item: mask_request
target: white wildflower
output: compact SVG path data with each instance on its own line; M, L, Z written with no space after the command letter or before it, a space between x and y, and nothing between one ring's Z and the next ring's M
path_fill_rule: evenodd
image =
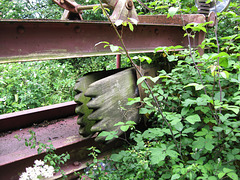
M35 162L33 163L35 163L33 167L28 167L26 168L26 172L23 172L20 177L19 180L37 180L47 178L53 177L54 172L54 168L51 166L45 165L43 161L39 160L35 160Z
M44 161L40 160L35 160L34 162L36 166L43 166L44 165Z

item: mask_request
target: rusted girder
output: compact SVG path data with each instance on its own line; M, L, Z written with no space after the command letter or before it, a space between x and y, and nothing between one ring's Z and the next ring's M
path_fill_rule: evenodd
M121 46L119 40L109 22L98 22L47 20L0 20L0 63L41 60L74 58L78 57L97 56L119 54L119 52L111 52L110 48L105 48L102 45L94 46L98 43L105 40L111 44ZM172 46L181 45L184 47L188 47L188 43L187 38L183 36L185 32L182 28L183 24L192 22L201 23L205 22L205 16L201 15L183 15L184 22L180 16L175 16L172 18L166 18L166 16L158 15L160 16L139 16L139 24L134 27L134 31L132 33L126 26L123 31L123 39L130 54L131 53L136 53L153 52L156 47L163 46ZM204 38L204 32L200 32L195 35L195 39L192 39L192 47L196 47L201 43Z
M0 115L0 133L2 132L11 131L11 130L23 128L27 126L30 126L36 123L40 123L45 120L51 120L59 118L62 118L74 115L76 115L75 113L76 103L73 101L69 101L71 102L68 102L57 104L42 107L21 111Z
M64 118L57 122L46 127L33 127L17 130L0 138L0 179L7 180L14 180L19 179L20 174L25 171L26 171L25 167L33 166L34 160L39 159L43 159L45 153L38 154L37 149L31 149L25 146L24 138L30 139L29 129L33 130L36 134L37 141L39 141L42 143L48 143L49 140L51 140L53 145L56 149L55 153L59 155L67 152L70 154L70 160L66 164L62 165L62 169L67 173L65 174L70 174L74 172L82 169L86 167L86 161L89 160L89 152L87 148L94 146L101 150L101 152L106 152L107 150L116 149L120 145L117 141L111 144L105 145L94 141L94 137L90 138L84 138L78 134L78 126L76 126L77 116L71 116L73 117ZM58 172L52 179L60 178L60 174ZM13 136L18 135L23 139L19 141Z

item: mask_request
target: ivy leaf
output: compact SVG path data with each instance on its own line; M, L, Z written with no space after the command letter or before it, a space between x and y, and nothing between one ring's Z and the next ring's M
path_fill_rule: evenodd
M197 114L193 114L195 115L191 115L187 117L186 118L186 119L189 123L194 124L197 122L201 122L200 116Z
M173 19L173 17L177 12L179 8L177 7L170 7L168 11L168 13L167 18L172 17Z

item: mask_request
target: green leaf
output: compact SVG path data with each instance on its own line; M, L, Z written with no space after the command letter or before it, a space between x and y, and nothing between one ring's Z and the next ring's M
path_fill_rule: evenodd
M218 175L218 179L219 177L220 179L225 176L226 173L222 172L221 171Z
M137 81L137 85L138 85L144 81L147 77L145 76L140 77Z
M174 174L173 176L172 174L171 180L179 179L180 177L180 175L178 174Z
M229 78L229 73L227 71L223 71L219 73L221 74L220 75L225 79Z
M149 111L151 114L151 111L146 108L142 108L139 110L139 114L149 114Z
M218 179L214 176L210 176L209 175L208 180L216 180Z
M225 168L223 168L223 172L226 173L228 173L234 171L233 169Z
M116 52L119 51L119 46L110 45L110 49L112 52Z
M172 17L176 14L179 8L177 7L170 7L168 11L168 13L167 18Z
M208 134L208 130L204 128L202 128L202 130L194 134L196 136L204 136Z
M128 121L124 124L131 125L135 125L137 124L133 121Z
M181 115L184 116L189 112L189 108L188 107L184 107L181 111Z
M212 151L214 147L212 143L208 138L205 142L205 148L210 151Z
M200 116L197 114L193 114L195 115L191 115L187 117L186 118L186 119L189 123L194 124L197 122L201 122Z
M119 123L114 124L114 126L125 125L125 123L121 122L117 122Z
M177 131L181 132L183 129L183 124L180 122L179 122L173 126L175 127Z
M215 132L222 132L223 130L223 128L222 127L214 126L213 129Z
M199 90L203 89L205 86L197 83L191 83L183 87L186 88L184 87L194 86L196 91Z
M127 105L132 105L136 103L141 102L141 98L139 97L135 97L137 98L128 98L128 102Z
M239 180L238 175L236 173L232 172L228 173L227 172L228 177L229 177L234 180Z
M193 133L194 128L190 127L190 128L185 129L182 133L186 134L191 133Z
M150 148L151 156L150 155L151 159L150 157L151 161L151 164L157 164L165 159L166 155L166 153L162 151L162 148L157 147L155 148Z
M129 129L130 126L128 125L123 125L125 126L121 126L120 129L125 132Z
M132 32L134 29L133 25L131 24L133 23L128 22L129 28Z

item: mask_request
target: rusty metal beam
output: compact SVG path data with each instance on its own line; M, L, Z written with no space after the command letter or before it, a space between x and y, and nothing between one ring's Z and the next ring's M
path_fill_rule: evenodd
M94 45L102 41L106 41L114 45L121 45L118 38L115 33L109 22L96 22L48 20L0 20L0 63L41 60L74 58L78 57L95 56L120 54L111 52L109 48L104 48L102 44L97 46ZM134 27L134 32L131 32L128 28L124 28L123 39L130 53L136 53L153 52L156 47L163 46L170 46L181 45L187 48L188 44L187 39L183 37L185 32L182 29L183 23L196 22L205 22L205 16L201 15L185 15L183 19L179 16L172 18L168 18L158 15L160 16L139 16L140 23ZM205 33L201 32L196 34L195 38L192 42L192 47L197 47L202 41Z
M59 118L62 118L70 116L75 115L75 111L76 103L73 101L69 101L71 102L67 102L53 105L36 108L17 112L0 115L0 132L4 132L9 131L16 129L24 128L24 127L33 125L35 123L39 123L45 120L51 120Z
M34 160L43 158L45 154L44 153L38 154L36 149L31 149L25 146L24 138L30 138L29 129L33 130L36 134L37 140L43 143L48 143L49 140L51 140L53 145L56 149L56 154L60 154L68 152L71 158L66 164L62 166L63 170L68 174L70 174L77 170L80 170L86 167L86 162L89 158L88 157L89 151L86 149L89 147L94 146L102 150L100 151L105 152L108 150L119 147L120 143L116 141L114 143L105 145L94 141L94 138L84 138L79 135L78 131L77 120L77 116L72 117L64 118L54 124L49 125L46 127L33 127L17 130L0 138L0 179L12 180L18 179L20 174L25 171L25 168L33 165ZM14 137L16 134L23 139L19 141ZM55 174L55 177L52 179L59 178L60 174Z

